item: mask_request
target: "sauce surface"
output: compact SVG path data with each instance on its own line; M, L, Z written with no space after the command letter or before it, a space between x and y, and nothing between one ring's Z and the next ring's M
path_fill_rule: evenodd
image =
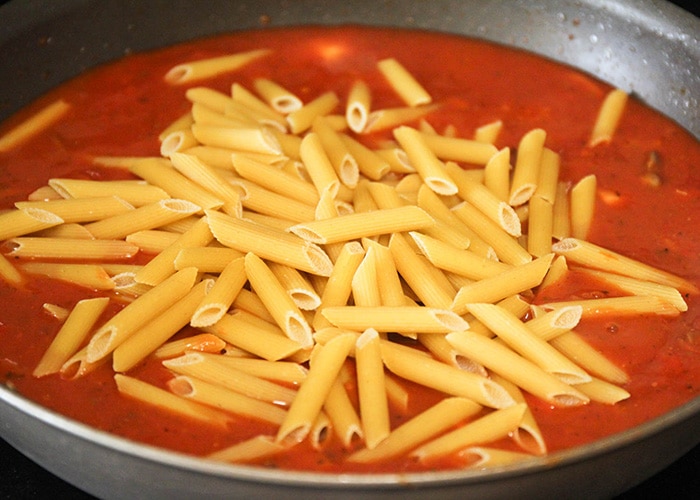
M600 103L611 87L579 72L526 53L460 37L417 32L347 27L265 30L206 39L145 54L132 55L73 79L1 126L0 134L58 96L73 105L67 117L19 149L0 154L0 209L8 209L53 177L101 179L130 178L120 170L95 167L93 156L146 156L159 154L158 133L190 108L182 86L168 86L161 77L173 66L181 62L266 47L274 53L236 72L207 80L205 85L227 93L234 81L252 89L252 80L263 76L284 84L305 102L330 89L345 97L355 78L363 78L373 90L373 108L403 105L376 70L376 61L392 56L403 63L442 107L426 118L437 131L453 125L460 137L471 137L478 126L500 119L504 125L495 145L515 149L521 136L536 126L547 131L547 146L561 155L562 178L574 181L593 172L606 199L598 198L595 221L589 237L592 242L700 283L700 149L699 142L675 124L631 98L612 143L590 148L586 146ZM241 420L236 434L202 427L118 395L110 366L105 365L87 377L71 381L52 376L36 379L30 374L61 325L41 309L48 302L70 309L87 292L63 283L36 278L20 291L0 282L0 380L48 408L120 436L200 456L260 433L274 433L273 427ZM575 330L627 372L632 380L625 387L633 397L613 406L594 403L577 408L554 408L535 398L528 398L551 452L600 439L660 415L700 394L700 296L688 295L689 311L677 317L606 318L583 321ZM353 465L341 464L345 449L332 441L320 452L311 452L305 444L262 465L293 469L328 471L420 471L422 466L408 459L389 464ZM542 291L537 301L610 294L597 283L573 277L566 282ZM128 374L163 385L170 376L157 360L149 359ZM415 386L410 411L426 408L440 396ZM653 154L661 184L655 187L642 179ZM389 136L380 132L363 138L374 145ZM458 458L431 467L460 467ZM394 425L409 417L397 416Z

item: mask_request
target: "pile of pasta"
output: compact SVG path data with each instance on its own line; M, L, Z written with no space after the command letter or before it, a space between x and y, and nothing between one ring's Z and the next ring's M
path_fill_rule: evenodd
M478 465L499 464L547 452L546 443L524 397L525 392L560 408L596 402L614 404L629 397L626 373L585 342L574 330L581 319L593 315L657 314L675 316L688 309L681 293L698 292L689 281L585 241L595 208L596 178L589 176L572 185L559 179L560 156L546 146L546 131L535 128L521 138L514 163L509 149L494 146L502 123L487 123L470 139L458 137L450 128L439 134L428 121L441 107L397 59L380 60L376 66L406 106L373 110L371 88L358 80L343 99L331 91L305 103L278 82L260 78L251 89L234 82L229 95L201 85L203 80L268 56L264 50L182 64L164 76L167 85L182 85L192 109L161 133L161 155L150 157L97 157L95 164L131 171L136 180L102 181L56 178L0 216L0 236L9 251L0 258L0 275L8 282L20 285L27 274L40 274L104 292L104 297L83 299L63 315L63 324L34 372L37 377L58 373L67 378L88 376L97 367L110 362L122 394L211 425L228 426L242 416L275 424L278 433L258 436L213 453L210 458L245 463L280 453L307 439L320 449L326 439L339 439L349 450L347 461L366 464L408 455L426 461L459 452L473 454ZM534 292L562 278L572 266L622 291L617 297L533 305ZM71 104L59 100L0 139L0 149L9 149L58 121ZM392 429L391 412L408 406L407 380L445 394L440 402ZM601 106L598 120L592 126L591 145L611 140L628 95L613 89ZM154 355L173 373L166 389L131 376L129 370ZM488 445L510 435L522 451L507 451ZM363 138L380 131L388 137L380 147L370 147ZM138 251L154 255L144 266L128 263ZM125 302L114 316L101 320L108 303ZM358 389L356 399L346 389L351 378Z

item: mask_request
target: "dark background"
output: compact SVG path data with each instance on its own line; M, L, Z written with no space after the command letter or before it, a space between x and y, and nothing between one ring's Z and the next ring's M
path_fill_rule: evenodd
M78 500L93 498L68 484L40 467L0 439L0 500L35 498L69 498ZM680 500L700 498L700 445L696 447L665 470L617 498L621 500L629 500L667 498L671 497ZM678 0L673 2L700 18L700 0ZM8 1L0 0L0 6Z

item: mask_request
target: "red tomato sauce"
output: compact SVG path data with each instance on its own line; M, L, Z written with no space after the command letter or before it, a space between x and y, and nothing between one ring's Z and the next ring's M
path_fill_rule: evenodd
M373 108L403 105L376 70L376 61L391 56L402 62L442 107L427 118L437 131L453 125L461 137L471 137L475 128L498 119L505 123L496 145L516 149L520 136L537 126L547 131L547 146L561 155L562 177L573 181L594 172L600 189L616 202L598 201L590 241L700 283L700 146L694 137L632 97L612 143L591 148L586 145L600 103L611 87L575 70L523 52L454 36L354 27L265 30L206 39L145 54L130 55L117 62L93 70L60 87L4 124L0 133L59 96L73 105L67 116L48 131L16 150L0 154L0 209L8 208L54 177L109 179L126 176L121 171L95 167L90 158L100 155L159 155L158 134L191 106L184 96L185 87L165 85L162 77L173 65L186 61L266 47L275 53L241 70L206 81L207 86L228 92L233 81L252 89L252 80L263 76L279 82L307 101L330 89L345 97L354 79L362 77L373 90ZM61 325L41 309L46 301L68 308L92 292L44 279L33 279L20 291L0 282L0 379L40 404L100 429L141 442L201 456L262 432L275 433L269 425L241 420L234 433L197 425L119 396L111 369L107 364L85 378L68 381L54 375L37 380L30 374ZM554 408L534 398L528 398L551 451L577 446L637 425L697 397L700 392L700 296L688 296L689 311L676 317L609 318L583 321L576 330L628 373L631 398L613 406L592 403L575 409ZM425 467L410 460L367 466L341 464L347 452L332 438L320 452L312 452L304 442L289 453L263 462L264 466L321 471L415 471ZM538 301L616 293L573 274L566 282L539 292ZM413 390L409 414L395 416L394 427L437 400L439 395L408 383ZM150 359L129 373L163 386L169 375L156 359ZM662 185L652 186L642 180L650 155L654 156ZM364 138L369 144L389 137L379 132ZM460 467L455 458L429 467Z

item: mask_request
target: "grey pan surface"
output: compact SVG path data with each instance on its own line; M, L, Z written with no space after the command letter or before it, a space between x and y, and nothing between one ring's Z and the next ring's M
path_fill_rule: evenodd
M700 50L698 40L700 21L663 1L628 2L592 1L533 2L525 1L503 2L376 2L346 1L341 3L306 1L209 2L209 11L190 12L193 2L105 2L77 0L61 2L19 1L0 8L0 74L14 77L0 81L0 117L4 117L49 88L87 68L134 50L143 50L217 32L258 27L259 14L274 12L271 24L342 23L372 23L459 32L516 45L574 65L635 93L653 106L671 116L698 137L700 133L698 98L700 94ZM410 488L396 486L396 478L319 478L313 475L288 477L213 464L139 446L101 434L45 411L1 388L0 393L0 435L44 467L93 494L102 497L252 497L354 498L359 495L381 498L470 497L610 497L628 489L662 469L696 445L700 438L700 401L694 401L674 413L612 439L556 457L556 462L534 462L523 468L501 470L489 475L439 475L417 478ZM167 4L173 17L188 13L187 30L170 31L167 16L151 15ZM697 494L697 482L681 481L664 493L681 495L686 484ZM51 41L44 50L30 52L40 37ZM691 471L697 471L697 448L690 455ZM65 460L55 460L56 452L69 450ZM577 35L573 42L565 35L575 29ZM574 29L571 20L576 16L581 21ZM17 497L8 490L6 498ZM164 487L168 480L176 486Z

